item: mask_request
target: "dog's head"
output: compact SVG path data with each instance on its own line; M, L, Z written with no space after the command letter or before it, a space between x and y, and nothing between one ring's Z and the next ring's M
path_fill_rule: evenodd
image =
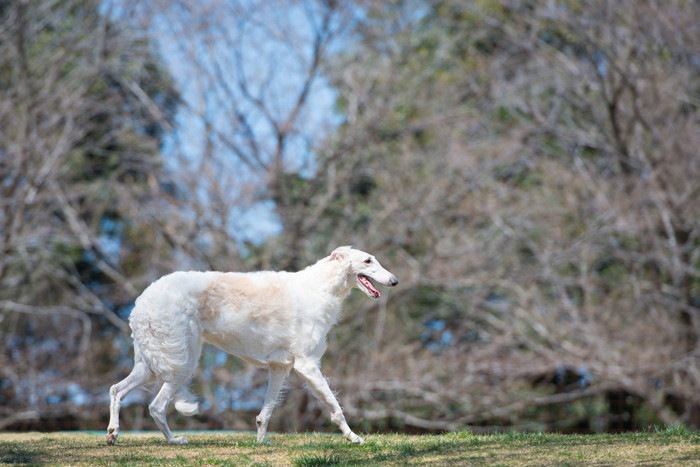
M374 256L363 251L344 246L336 249L332 252L329 259L332 261L339 261L343 263L347 269L349 275L353 276L355 282L354 287L359 289L371 298L377 299L381 296L381 292L374 286L372 280L381 284L392 287L397 285L398 281L395 275L383 268Z

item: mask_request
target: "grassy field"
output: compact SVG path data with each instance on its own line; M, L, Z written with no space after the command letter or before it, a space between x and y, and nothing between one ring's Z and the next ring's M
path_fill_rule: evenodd
M106 447L103 434L67 433L0 433L0 464L105 465L192 465L246 466L397 465L515 465L700 465L700 433L679 429L669 429L664 431L615 435L573 435L512 433L493 435L476 435L466 432L441 435L410 436L406 435L368 435L364 446L349 445L341 436L329 434L270 434L271 445L256 445L253 433L188 433L189 444L185 446L168 446L159 433L123 433L116 446Z

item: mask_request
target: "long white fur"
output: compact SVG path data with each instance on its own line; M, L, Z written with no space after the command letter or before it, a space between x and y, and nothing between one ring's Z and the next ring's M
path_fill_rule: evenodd
M305 381L312 393L325 403L333 419L350 442L363 443L363 439L352 432L347 424L339 404L320 371L320 360L326 349L326 335L338 319L342 303L352 288L359 288L371 298L377 298L380 292L359 277L365 276L385 285L393 286L399 283L394 275L382 267L373 255L348 247L340 247L313 265L296 273L267 271L250 273L194 272L177 272L163 277L152 284L139 296L130 317L136 364L130 375L110 388L110 418L106 443L115 444L119 433L119 412L122 399L133 389L152 382L163 384L149 407L152 416L170 444L186 444L186 438L173 436L167 424L166 412L171 400L180 413L191 416L199 412L196 399L185 387L196 369L204 342L210 343L250 363L269 369L269 383L263 407L256 420L258 426L257 441L265 442L267 426L285 379L293 368Z

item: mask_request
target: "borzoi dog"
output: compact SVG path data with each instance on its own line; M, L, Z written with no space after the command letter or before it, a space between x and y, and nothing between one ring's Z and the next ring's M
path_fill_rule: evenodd
M268 423L286 377L293 368L305 381L312 393L322 401L330 412L330 416L351 443L364 443L363 439L352 431L346 421L341 408L320 370L320 360L326 349L326 335L338 319L342 302L354 287L376 300L381 294L371 281L394 287L398 282L395 276L381 266L373 255L348 247L339 247L325 258L296 273L267 271L250 273L193 272L176 272L161 278L149 286L137 299L129 321L134 342L135 364L131 373L123 380L110 388L110 418L106 443L115 444L119 433L119 414L121 402L131 390L149 383L163 384L148 408L151 415L169 444L185 444L185 437L174 437L167 423L166 412L170 402L174 400L175 409L183 415L198 414L198 402L185 386L197 367L203 343L209 343L252 364L269 369L269 381L262 409L256 418L258 443L265 442Z

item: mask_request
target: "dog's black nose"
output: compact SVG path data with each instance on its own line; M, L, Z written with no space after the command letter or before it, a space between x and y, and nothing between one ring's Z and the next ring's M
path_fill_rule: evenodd
M389 285L392 286L392 287L397 285L398 283L398 279L394 276L392 276L390 280L390 281Z

